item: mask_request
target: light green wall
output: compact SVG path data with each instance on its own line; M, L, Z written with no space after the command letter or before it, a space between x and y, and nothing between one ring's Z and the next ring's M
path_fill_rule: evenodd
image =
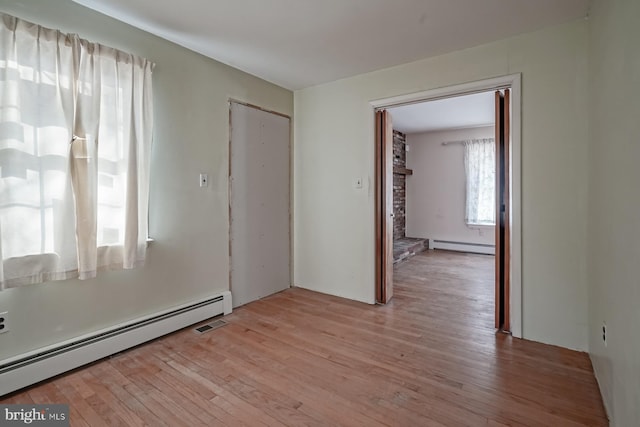
M640 55L638 51L640 3L635 0L593 1L590 22L576 22L296 92L294 179L295 283L299 286L373 303L373 160L371 100L520 72L523 77L522 183L523 209L523 334L527 338L579 349L589 348L613 426L640 425L640 285L636 269L640 254L640 200L638 194L640 147ZM292 93L65 0L0 0L1 11L144 56L157 63L154 76L156 122L151 191L151 234L157 239L150 249L146 266L138 270L106 273L95 280L54 282L0 292L0 311L10 311L12 332L0 335L0 359L228 289L228 97L232 97L288 114L293 114ZM204 190L196 186L199 172L209 172L212 184ZM365 177L365 189L359 192L351 185L354 177ZM604 320L608 326L608 347L602 344L600 329Z
M589 25L590 118L589 206L588 229L590 354L613 427L640 426L640 281L638 270L640 259L640 103L640 2L636 0L592 1ZM602 322L607 324L607 346L602 342Z
M169 307L194 300L229 288L228 217L228 101L230 97L289 115L293 114L293 93L80 6L69 0L0 0L0 11L67 32L78 33L81 37L146 57L157 64L154 72L155 122L150 201L150 233L156 240L150 248L146 265L141 269L100 274L96 280L80 281L74 280L35 285L0 292L0 311L9 311L12 331L0 335L0 360ZM197 185L200 171L210 175L210 186L202 189Z
M586 212L587 202L587 22L580 20L575 22L428 59L301 90L295 92L294 161L294 283L298 286L371 303L374 299L374 167L373 116L369 101L522 72L522 177L523 333L525 338L581 350L587 350ZM361 176L367 184L363 190L356 190L351 182Z

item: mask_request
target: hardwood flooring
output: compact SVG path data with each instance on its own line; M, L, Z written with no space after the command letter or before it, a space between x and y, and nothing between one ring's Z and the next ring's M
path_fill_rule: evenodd
M588 355L494 333L493 326L493 257L427 251L396 267L394 299L387 306L373 306L299 289L291 289L243 307L224 319L228 325L201 335L187 329L59 377L6 398L1 403L69 403L73 426L105 426L122 425L177 426L216 425L279 426L303 425L322 426L547 426L608 425Z

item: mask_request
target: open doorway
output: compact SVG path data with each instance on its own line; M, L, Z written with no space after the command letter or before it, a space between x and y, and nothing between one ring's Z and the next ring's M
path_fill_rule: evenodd
M393 121L394 134L393 149L394 174L393 179L394 219L394 264L405 260L427 248L494 255L495 241L495 139L494 95L493 91L479 93L389 108Z
M453 264L469 263L456 258L455 254L485 254L473 256L484 258L479 264L478 271L490 271L484 282L495 282L495 327L513 333L517 337L521 336L521 312L519 190L519 136L511 137L519 131L519 105L512 109L509 102L510 88L515 86L516 97L519 104L519 75L375 102L377 130L376 196L377 264L376 268L377 286L381 288L379 303L388 302L393 294L392 278L389 273L389 240L395 242L393 262L401 262L424 250L424 256L433 256L434 250L449 250L447 257ZM513 109L517 114L513 133L509 125ZM394 142L392 150L388 149L385 139ZM494 271L481 267L485 265L495 265ZM510 284L516 289L511 293Z

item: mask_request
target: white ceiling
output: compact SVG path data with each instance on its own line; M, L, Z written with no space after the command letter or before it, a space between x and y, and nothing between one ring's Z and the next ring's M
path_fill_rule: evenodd
M388 110L391 114L394 129L407 134L457 128L467 128L493 125L495 113L495 95L492 91L475 94L461 96L426 102L390 108Z
M179 0L73 0L79 3L210 57L286 88L294 90L473 46L587 16L589 0Z

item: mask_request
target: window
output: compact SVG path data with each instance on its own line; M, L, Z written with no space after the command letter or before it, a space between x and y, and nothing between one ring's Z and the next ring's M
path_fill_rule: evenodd
M494 139L478 139L476 140L469 140L464 142L464 160L466 179L466 203L465 222L469 225L495 225L495 143Z
M24 284L78 277L82 279L94 277L99 270L114 268L134 268L143 262L146 250L149 166L153 124L151 74L154 64L138 57L0 13L0 203L0 289Z

